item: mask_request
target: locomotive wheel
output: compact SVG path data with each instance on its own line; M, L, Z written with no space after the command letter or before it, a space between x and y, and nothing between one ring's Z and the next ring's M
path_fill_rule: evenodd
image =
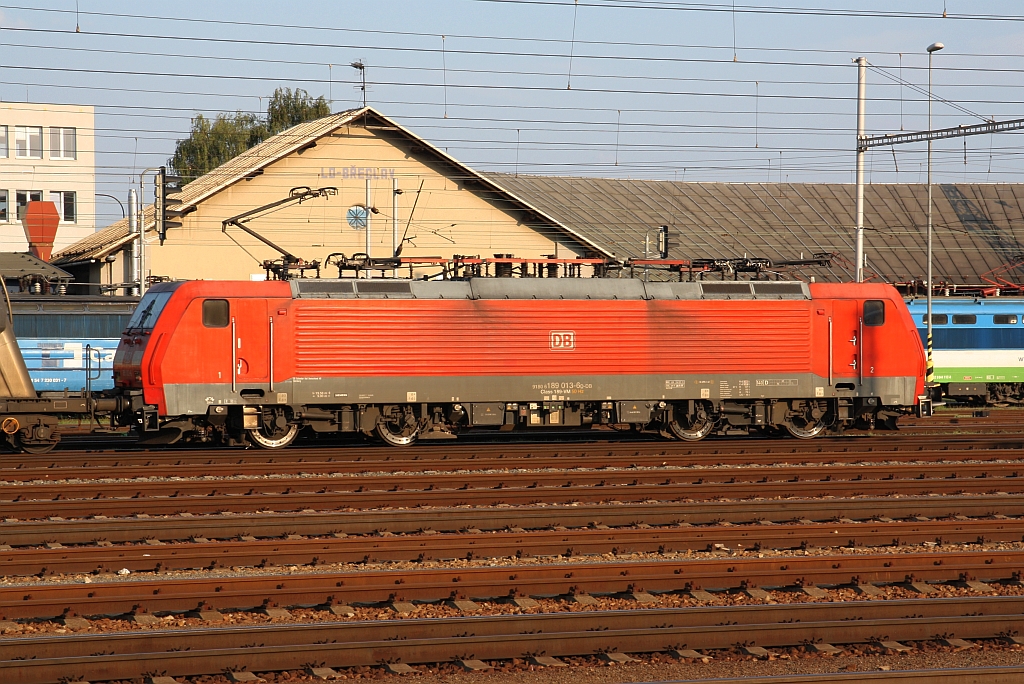
M789 434L798 439L812 439L825 431L826 427L824 423L819 422L815 424L804 427L799 427L792 424L786 424L785 427Z
M699 441L708 435L714 428L716 421L706 410L705 406L698 406L695 416L684 416L682 420L674 419L668 425L671 434L685 441Z
M419 436L420 432L419 426L410 427L406 425L397 423L390 421L384 421L379 423L376 429L378 434L385 443L394 446L409 446L416 442Z
M800 439L811 439L825 432L828 426L825 420L828 416L828 407L821 402L808 402L803 408L803 413L795 415L785 421L784 426L793 437Z
M394 411L382 416L376 428L377 433L384 442L393 446L409 446L416 442L420 434L420 425L411 411L402 412Z
M299 424L288 424L285 412L278 409L266 414L261 422L261 427L248 430L248 436L256 446L266 449L279 449L290 445L297 437L299 430Z
M299 430L299 426L295 424L290 424L284 429L277 428L268 431L265 427L248 431L248 435L254 444L262 448L269 449L278 449L283 448L291 444L297 437Z

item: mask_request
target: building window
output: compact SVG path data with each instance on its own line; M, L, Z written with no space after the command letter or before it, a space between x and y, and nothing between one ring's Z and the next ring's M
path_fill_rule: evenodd
M56 207L62 221L69 222L74 222L77 220L76 211L76 193L72 191L59 191L50 193L50 199Z
M76 129L72 128L50 127L50 159L67 159L71 160L76 159L77 155L76 136Z
M43 197L42 191L26 191L20 190L16 192L17 217L15 218L20 221L24 216L27 206L30 201L42 201Z
M42 159L42 127L15 126L15 154L16 158L23 158Z
M8 126L0 126L0 158L6 158L9 156L8 135Z
M0 190L0 221L4 222L8 221L8 190Z

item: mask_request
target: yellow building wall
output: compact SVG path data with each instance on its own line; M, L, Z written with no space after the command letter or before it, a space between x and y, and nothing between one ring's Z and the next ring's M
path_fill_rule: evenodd
M369 182L371 214L371 257L392 256L394 177L400 190L397 211L399 239L406 237L402 257L469 255L488 257L501 252L531 258L554 254L564 258L583 255L581 246L553 230L521 224L513 214L487 200L482 192L467 189L452 167L433 163L427 154L409 149L413 143L388 132L350 126L318 140L316 146L268 165L262 174L238 182L199 203L196 211L183 218L183 227L171 229L164 245L153 243L146 245L147 275L179 279L249 279L264 274L261 261L280 258L280 254L233 226L222 232L222 220L285 197L293 187L337 187L338 195L293 205L247 222L250 227L300 259L322 261L331 253L340 252L349 256L366 251L366 231L349 226L346 215L352 206L364 204ZM338 277L336 268L325 270L322 277Z

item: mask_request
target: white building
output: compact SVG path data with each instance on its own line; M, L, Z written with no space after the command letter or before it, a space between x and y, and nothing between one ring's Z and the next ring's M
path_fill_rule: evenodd
M20 218L29 201L54 201L61 218L54 245L54 253L95 232L95 164L94 109L90 106L0 102L0 252L23 252L29 250Z

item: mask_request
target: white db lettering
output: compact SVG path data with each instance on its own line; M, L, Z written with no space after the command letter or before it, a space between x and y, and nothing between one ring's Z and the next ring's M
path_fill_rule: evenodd
M575 347L575 335L574 331L551 331L549 341L550 349L554 351L572 351Z

